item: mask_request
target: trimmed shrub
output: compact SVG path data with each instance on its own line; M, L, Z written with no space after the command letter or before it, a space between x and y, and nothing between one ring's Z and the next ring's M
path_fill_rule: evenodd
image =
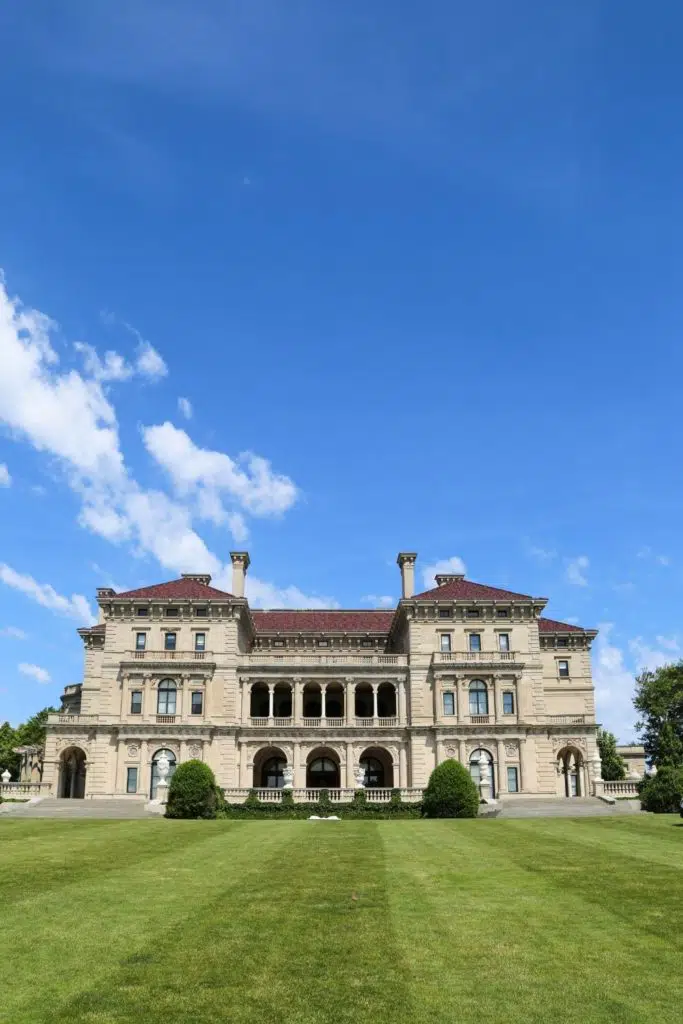
M469 772L460 762L450 759L438 765L431 774L423 799L423 815L430 818L472 818L477 816L479 808L479 795L475 784Z
M647 776L637 784L643 810L657 813L673 813L679 811L681 799L683 799L683 767L662 766L654 776Z
M179 764L170 780L166 813L167 818L203 818L208 819L215 818L217 806L216 780L210 767L200 760L190 760Z

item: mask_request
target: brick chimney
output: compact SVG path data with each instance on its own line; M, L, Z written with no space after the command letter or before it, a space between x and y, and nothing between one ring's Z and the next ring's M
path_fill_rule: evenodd
M248 552L230 552L233 569L232 582L232 594L236 597L244 597L246 574L250 564L250 557Z
M397 559L397 563L401 569L402 587L402 599L413 597L415 588L414 581L414 570L417 554L413 552L399 552Z

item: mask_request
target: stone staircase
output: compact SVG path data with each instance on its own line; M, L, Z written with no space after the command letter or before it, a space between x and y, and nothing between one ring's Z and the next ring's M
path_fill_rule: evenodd
M145 802L141 800L119 799L70 799L43 798L27 803L1 804L3 817L14 818L32 818L71 819L79 818L98 819L138 819L154 817L154 813L147 810Z
M642 813L639 800L620 800L610 805L595 797L559 798L508 798L502 797L501 808L498 816L504 818L561 817L611 816L626 814Z

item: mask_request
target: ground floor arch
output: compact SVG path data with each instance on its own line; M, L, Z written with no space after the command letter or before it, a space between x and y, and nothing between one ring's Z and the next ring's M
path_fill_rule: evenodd
M381 747L367 747L360 756L359 764L365 770L364 783L365 788L394 788L394 769L393 760L388 751Z
M560 750L557 755L557 771L559 779L560 795L570 798L585 796L587 791L586 782L585 761L582 752L576 747L568 745Z
M306 787L311 788L340 788L340 762L337 753L329 747L320 747L315 749L308 755L306 767Z
M150 799L154 801L157 797L157 790L160 776L158 763L164 754L169 762L169 768L167 776L167 780L169 783L177 765L177 761L175 753L171 749L165 748L159 748L153 755L151 765Z
M253 768L253 788L284 788L284 770L287 765L287 757L283 750L277 746L269 745L258 750L254 757Z
M469 767L470 773L479 791L482 773L482 755L485 762L488 766L488 771L491 789L491 797L496 799L496 778L494 758L491 752L485 748L478 748L471 752L469 760Z
M58 795L63 798L76 799L82 799L85 795L87 760L85 752L79 747L71 746L62 752L60 758Z

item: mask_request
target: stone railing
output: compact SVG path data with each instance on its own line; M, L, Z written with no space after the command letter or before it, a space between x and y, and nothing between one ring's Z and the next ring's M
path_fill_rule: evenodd
M545 718L546 722L552 724L585 724L589 720L589 716L582 714L573 715L571 714L560 714L558 715L546 715Z
M324 654L300 653L294 650L276 654L269 651L260 651L256 650L247 655L243 655L240 660L241 667L246 668L252 666L291 665L296 664L304 666L333 665L384 666L407 666L407 656L395 654L352 654L334 653Z
M127 651L127 660L145 660L151 662L171 661L186 662L209 660L213 661L213 652L193 650L186 651L178 650L143 650Z
M58 713L50 713L47 720L48 724L86 725L97 724L99 717L97 714L80 714Z
M318 801L322 790L317 788L290 789L294 803L314 803ZM350 788L327 789L331 803L352 803L355 794L358 790ZM372 789L368 788L364 790L368 803L390 803L392 788L380 788ZM275 788L259 788L254 791L259 800L265 803L280 803L282 799L283 789ZM225 798L228 803L239 804L244 803L252 789L245 787L239 788L228 788L224 790ZM419 788L403 787L400 791L402 801L408 803L416 803L422 799L423 790Z
M474 651L452 652L435 652L433 656L433 660L435 664L470 664L475 663L479 664L484 663L506 663L517 662L518 658L518 653L514 651L505 651L495 650L493 651Z
M398 726L399 721L398 716L382 717L353 718L348 720L342 717L303 717L297 722L291 717L249 717L248 722L249 726L259 728L314 728L318 729L325 728L341 728L347 726L370 729L377 728L392 728Z
M47 794L51 787L49 783L41 783L13 782L5 783L0 781L0 796L4 799L28 799L38 796Z
M638 798L637 780L615 780L613 781L603 781L603 791L605 796L617 798L621 797L626 798Z

